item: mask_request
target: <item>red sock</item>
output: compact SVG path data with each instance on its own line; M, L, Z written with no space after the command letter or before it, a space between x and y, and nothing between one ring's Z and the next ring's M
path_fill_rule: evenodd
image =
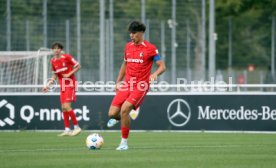
M72 110L68 112L70 117L71 117L71 119L73 123L73 125L78 125L78 122L75 114L73 110Z
M63 112L64 124L65 128L70 128L69 115L69 113L67 112Z
M129 134L130 128L126 127L121 127L121 130L122 138L127 139Z

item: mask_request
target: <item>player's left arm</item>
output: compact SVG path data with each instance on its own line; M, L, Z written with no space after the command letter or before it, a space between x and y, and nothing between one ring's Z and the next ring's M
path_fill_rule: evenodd
M77 65L73 67L72 71L71 71L67 74L63 74L64 79L65 78L68 78L69 77L75 73L80 70L81 67L80 64L77 64Z
M153 59L158 67L157 70L150 75L150 81L158 80L157 79L157 77L163 73L164 71L165 73L166 67L164 61L162 60L161 59L159 55L154 56L154 59Z
M66 55L67 60L70 62L73 67L72 71L68 72L70 73L64 74L63 75L64 78L68 78L74 74L78 71L79 71L81 67L79 63L70 55L68 55L70 54Z

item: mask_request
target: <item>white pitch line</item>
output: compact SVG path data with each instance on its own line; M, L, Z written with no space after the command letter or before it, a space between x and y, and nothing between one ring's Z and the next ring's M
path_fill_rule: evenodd
M14 149L0 150L0 153L13 152L41 152L56 151L68 151L68 149L64 148L65 149L59 148L61 149L52 149L46 148L48 149ZM84 148L82 148L70 148L70 150L80 150Z
M139 132L157 133L212 133L217 134L215 133L228 134L276 134L276 131L237 131L219 130L131 130L132 132L141 133ZM39 132L51 133L54 132L61 132L64 130L22 130L24 131L18 130L0 130L0 134L2 132ZM83 130L83 132L89 133L100 132L98 133L105 132L119 132L122 130Z
M176 150L181 150L191 148L231 148L250 147L255 147L255 145L246 145L242 144L244 145L196 145L188 146L190 145L167 147L162 146L144 147L131 147L130 150L148 150L146 149L153 150L169 150L167 149ZM89 149L85 148L66 148L52 149L46 148L48 149L14 149L0 150L0 153L17 152L46 152L65 151L89 151ZM102 149L100 150L114 150L115 152L115 146L113 147L105 147Z

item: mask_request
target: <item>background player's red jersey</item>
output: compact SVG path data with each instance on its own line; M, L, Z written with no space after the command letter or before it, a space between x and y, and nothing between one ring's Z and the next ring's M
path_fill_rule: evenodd
M55 57L51 59L52 69L53 71L57 76L59 80L60 85L62 85L62 80L63 76L61 75L66 74L67 74L73 70L73 67L77 66L79 64L71 55L67 54L62 54L60 58L55 58ZM69 77L69 78L73 81L65 80L64 81L67 86L71 83L69 82L73 82L73 86L75 87L76 80L74 74Z
M124 58L127 63L125 79L126 82L131 80L131 78L136 77L136 82L144 81L149 83L149 79L153 62L153 57L157 55L158 55L158 51L156 47L152 44L145 40L141 43L142 44L136 45L132 42L127 43L125 49L125 54Z

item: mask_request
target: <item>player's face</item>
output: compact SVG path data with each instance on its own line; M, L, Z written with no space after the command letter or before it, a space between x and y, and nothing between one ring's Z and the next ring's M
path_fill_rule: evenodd
M142 42L143 40L143 38L144 32L130 32L130 35L131 41L135 43L136 44L138 44Z
M62 49L57 47L54 47L52 50L55 56L60 56L62 51Z

